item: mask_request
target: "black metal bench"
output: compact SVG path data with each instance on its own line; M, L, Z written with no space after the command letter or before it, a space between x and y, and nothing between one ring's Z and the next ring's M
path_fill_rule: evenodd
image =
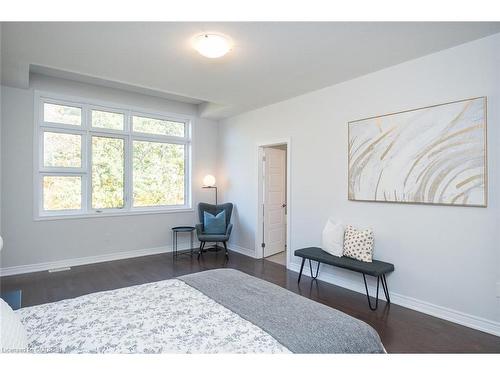
M369 306L372 311L376 310L378 308L379 284L381 280L387 303L390 303L390 298L385 274L394 271L394 265L390 263L374 260L371 262L364 262L347 257L339 257L332 255L317 247L310 247L301 249L295 251L294 255L302 258L302 262L298 279L298 284L300 282L305 261L307 258L309 261L310 273L313 280L317 279L321 262L322 263L346 269L357 272L362 273ZM375 306L372 306L366 280L366 274L377 278L377 284ZM312 261L318 262L315 276L313 276Z

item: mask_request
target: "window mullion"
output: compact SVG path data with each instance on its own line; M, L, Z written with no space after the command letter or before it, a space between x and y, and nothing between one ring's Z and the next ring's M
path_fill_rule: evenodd
M192 198L190 192L191 166L190 159L191 161L191 148L190 146L187 142L184 146L184 201L184 205L189 206L191 206L191 200Z
M130 111L128 111L125 116L125 130L127 131L127 135L125 147L125 165L124 172L125 203L124 210L130 211L132 207L133 193L133 184L132 180L133 176L133 153L133 139L131 129L131 120L132 116Z
M87 105L83 105L83 117L82 121L85 132L84 139L85 137L85 173L84 177L85 181L84 201L85 213L92 213L92 175L91 171L92 165L92 140L90 132L91 128L91 124L90 107Z

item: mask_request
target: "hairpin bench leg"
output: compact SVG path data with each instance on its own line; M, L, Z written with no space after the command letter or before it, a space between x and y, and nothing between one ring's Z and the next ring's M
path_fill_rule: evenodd
M302 258L301 266L298 279L298 283L300 283L301 278L302 274L305 261L305 258Z
M309 258L309 262L311 278L314 280L316 280L318 276L320 264L321 264L318 260L318 263L316 273L315 277L314 275L313 277L312 264L312 263L310 259Z
M384 273L381 277L382 285L386 299L387 303L389 304L391 303L389 294L388 287L385 274Z
M375 305L373 308L372 306L368 289L367 284L366 277L364 273L363 272L363 276L365 287L367 297L370 310L374 311L377 310L378 306L379 287L380 277L381 276L377 276L377 285L376 294Z

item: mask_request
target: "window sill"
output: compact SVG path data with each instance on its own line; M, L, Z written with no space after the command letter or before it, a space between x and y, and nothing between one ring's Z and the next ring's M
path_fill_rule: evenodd
M150 215L169 214L188 213L192 213L196 211L192 208L182 208L178 209L169 209L147 210L138 210L122 212L110 212L96 213L82 214L40 215L34 217L34 221L48 221L57 220L80 219L90 219L106 217L134 216L139 215Z

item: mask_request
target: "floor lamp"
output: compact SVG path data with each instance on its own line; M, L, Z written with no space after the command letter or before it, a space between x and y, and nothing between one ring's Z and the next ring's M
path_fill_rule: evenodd
M214 176L210 175L206 175L203 180L203 184L202 188L211 189L215 189L215 205L219 204L218 203L218 197L217 186L215 186L216 182L216 180Z

